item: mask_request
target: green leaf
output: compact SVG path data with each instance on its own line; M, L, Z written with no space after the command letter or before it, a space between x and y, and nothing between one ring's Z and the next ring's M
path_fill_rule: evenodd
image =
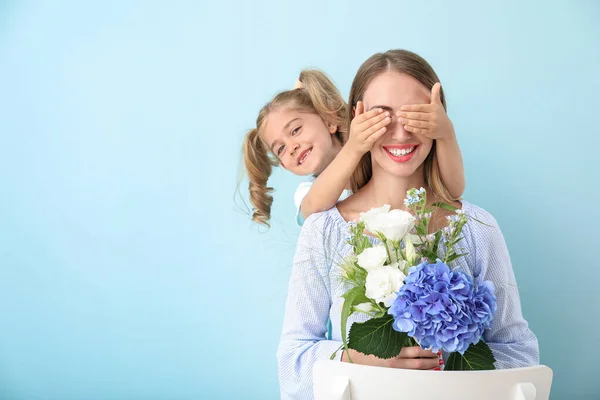
M361 246L361 252L368 248L372 247L372 245L368 237L364 236L363 235Z
M330 357L330 360L334 360L336 358L337 352L343 348L344 348L344 347L343 343Z
M467 218L471 219L479 223L488 227L494 227L491 225L489 225L475 218L471 217L467 215Z
M360 221L355 225L350 227L350 233L351 231L350 239L346 242L353 247L354 253L357 255L361 254L365 249L372 246L368 237L364 233L365 226L364 222Z
M446 259L446 264L447 264L459 258L467 255L469 253L465 253L457 254L455 253L448 257L447 261Z
M432 203L432 207L433 206L444 209L450 211L456 211L459 209L458 208L445 203L440 202ZM477 219L467 215L467 218L471 219L479 223L489 227L493 227Z
M366 302L370 301L365 295L365 288L362 286L358 286L353 288L348 291L343 295L344 301L342 309L341 320L341 335L343 344L346 351L348 350L347 329L347 321L349 317L352 313L352 309L355 305ZM350 362L353 362L350 357L347 351L348 358Z
M458 210L458 208L442 202L435 202L437 203L433 203L432 206L450 211L454 211Z
M358 236L353 236L351 242L350 240L350 244L353 246L354 252L357 255L361 254L366 248L372 247L371 243L367 237L365 236L359 235L361 236L356 235Z
M409 338L407 333L398 332L392 328L393 318L391 315L387 314L380 318L374 318L362 323L353 323L350 330L348 347L359 352L369 355L373 355L380 358L387 359L397 356L403 347L409 345Z
M449 371L464 371L487 370L495 370L494 362L496 361L490 348L482 339L476 344L471 344L463 356L457 352L452 352L446 362L444 370Z
M435 233L434 242L434 244L432 252L437 256L438 252L439 243L442 236L442 232L443 231L439 230Z

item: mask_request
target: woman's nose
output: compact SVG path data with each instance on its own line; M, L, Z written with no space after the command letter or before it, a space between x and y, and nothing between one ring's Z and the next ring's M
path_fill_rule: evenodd
M405 130L404 126L400 121L398 118L394 118L391 124L389 124L393 126L388 126L392 132L392 138L399 141L407 140L407 139L411 138L412 133L406 130Z

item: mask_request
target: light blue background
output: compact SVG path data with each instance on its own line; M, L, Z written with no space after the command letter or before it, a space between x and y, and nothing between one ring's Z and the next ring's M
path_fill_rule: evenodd
M293 191L300 179L278 171L272 179L276 192L272 229L266 233L252 224L234 201L243 133L254 124L258 109L277 91L291 87L302 67L317 66L330 73L346 96L356 69L373 52L404 47L422 54L441 76L464 155L468 186L465 197L492 212L500 222L510 248L526 317L539 338L543 362L555 369L553 399L600 398L599 361L599 214L600 3L596 1L530 2L512 1L496 6L482 2L411 1L347 2L214 1L210 2L4 2L0 6L0 399L277 399L276 352L291 261L299 229L294 224Z

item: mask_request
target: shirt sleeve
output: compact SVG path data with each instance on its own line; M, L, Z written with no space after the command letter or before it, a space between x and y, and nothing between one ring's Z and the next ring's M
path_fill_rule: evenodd
M313 395L312 371L314 363L318 360L328 359L341 345L341 341L325 340L331 303L329 276L329 264L324 237L327 216L323 213L316 213L307 218L300 234L290 278L282 333L277 354L281 399L312 399ZM342 351L338 351L338 360Z
M296 221L299 226L301 226L304 224L305 220L300 211L300 207L303 200L310 190L314 182L303 182L299 184L294 195L294 201L296 209Z
M480 211L473 216L491 226L486 226L474 221L473 237L477 270L482 274L482 278L493 282L497 299L497 309L491 327L484 332L484 339L490 347L496 360L496 369L504 369L530 366L539 364L539 352L538 341L522 314L519 292L506 243L502 233L495 219L489 213Z

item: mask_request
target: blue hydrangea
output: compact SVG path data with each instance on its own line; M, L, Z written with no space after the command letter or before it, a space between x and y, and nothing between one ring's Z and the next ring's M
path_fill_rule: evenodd
M439 350L464 354L470 344L475 344L480 340L485 329L490 327L496 308L496 299L492 282L479 279L474 283L471 277L460 271L453 271L445 264L439 260L433 264L425 262L411 268L404 284L398 292L398 296L388 311L394 318L393 328L400 332L405 332L418 341L422 348L431 348L435 353Z

